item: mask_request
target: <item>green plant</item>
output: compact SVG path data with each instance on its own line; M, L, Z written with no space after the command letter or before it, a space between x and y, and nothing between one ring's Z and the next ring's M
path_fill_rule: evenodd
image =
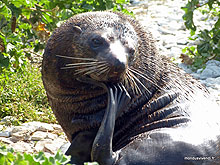
M0 118L7 116L16 116L17 120L12 123L17 125L22 122L30 121L34 120L53 123L56 121L48 104L45 92L41 80L41 74L38 68L31 64L30 61L33 62L34 57L38 57L37 62L41 61L42 51L48 38L53 30L62 22L75 14L95 10L108 10L106 9L121 10L126 13L128 11L123 8L123 4L128 2L128 0L49 0L2 0L0 3Z
M28 58L30 59L35 54L44 49L45 43L49 37L51 33L61 22L78 13L86 12L88 11L107 10L111 9L116 10L120 10L126 13L129 13L125 8L124 10L123 4L128 3L128 0L64 0L31 0L33 1L25 0L2 0L0 3L0 74L4 68L10 68L11 71L21 69L25 66Z
M190 40L199 40L199 44L195 46L187 47L183 49L183 53L184 53L190 56L193 60L193 66L197 68L199 68L203 67L208 60L213 59L220 60L220 4L219 0L208 0L204 1L194 0L189 0L185 7L181 8L186 12L183 16L185 23L186 28L191 30L191 35ZM194 14L195 10L198 10L207 17L203 20L206 21L210 19L214 20L213 26L209 29L201 29L198 31L197 25L194 24Z
M15 116L16 119L13 124L17 125L24 122L29 121L39 121L51 123L55 123L56 121L51 109L50 109L42 82L39 68L33 65L28 62L26 66L22 72L11 72L8 70L3 71L6 74L0 74L0 118L7 116Z
M63 154L59 151L56 153L56 155L48 157L45 156L44 152L40 152L36 154L31 154L16 152L11 148L7 148L4 146L0 146L0 164L3 165L9 165L13 164L18 165L60 165L65 164L69 165L71 164L67 164L70 160L70 156L67 156ZM86 165L98 165L98 163L94 162L87 162L83 164Z
M58 151L55 156L47 157L45 156L43 152L39 152L38 154L28 154L26 153L22 154L18 152L16 154L13 149L8 149L4 146L1 146L0 149L0 164L3 165L9 165L13 164L22 165L59 165L68 163L70 161L70 157L68 155L68 157L64 155Z

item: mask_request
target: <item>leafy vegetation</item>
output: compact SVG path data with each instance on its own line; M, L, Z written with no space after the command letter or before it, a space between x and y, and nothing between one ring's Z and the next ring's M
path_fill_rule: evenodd
M112 9L113 10L121 10L127 13L129 12L123 8L123 4L128 2L128 0L74 0L76 1L68 0L31 0L33 1L25 0L1 0L0 3L0 97L0 118L7 116L15 116L15 120L12 124L18 125L19 123L33 120L36 121L48 122L52 123L56 122L55 118L48 104L45 92L41 81L40 70L36 65L31 65L34 63L40 63L43 50L48 39L53 30L63 21L76 14L89 11L104 10Z
M40 63L43 50L48 39L53 30L63 21L76 14L89 11L104 10L112 9L113 10L121 10L127 13L129 12L123 8L123 4L128 2L128 0L77 0L73 1L69 0L35 0L31 1L25 0L2 0L0 3L0 97L0 118L7 116L16 116L16 120L13 124L18 124L22 122L36 120L34 121L55 122L55 118L52 113L51 109L49 107L46 96L41 80L40 72L36 65L32 65L33 62Z
M37 153L39 154L31 154L16 152L11 148L9 149L4 146L1 146L0 149L0 164L3 165L9 165L13 164L18 165L58 165L67 164L70 160L70 156L67 156L63 154L59 151L54 156L46 157L44 153L42 152ZM88 163L84 163L84 165L97 165L99 164L95 162L91 163L87 162Z
M28 121L38 121L54 123L56 122L55 118L49 106L43 85L41 80L41 76L39 68L35 65L28 63L22 72L10 72L10 70L5 70L4 73L0 75L0 118L7 116L16 116L12 124L18 125L19 124Z
M33 1L25 0L2 0L0 3L0 73L2 72L2 68L9 68L12 70L17 70L22 68L22 66L25 66L28 58L31 59L33 55L44 49L45 43L49 37L52 31L63 21L76 14L89 11L106 10L111 9L116 10L120 10L127 13L129 12L123 8L123 4L128 2L128 0L73 0L31 0Z
M185 27L191 31L191 35L190 40L198 40L199 44L195 46L187 47L183 49L183 53L187 54L189 56L193 59L193 66L197 68L199 68L203 67L206 62L211 59L213 59L220 60L220 4L219 0L208 0L204 1L196 0L189 0L185 7L181 7L185 12L184 16L183 14L183 18L185 21ZM198 29L194 22L193 17L196 10L200 11L205 17L206 18L202 21L206 21L213 20L213 26L209 29L205 29L203 28L199 30Z
M24 153L25 154L18 153L20 152L15 153L13 149L8 149L4 146L0 147L0 164L3 165L9 165L13 164L22 165L30 165L28 164L35 165L59 165L68 163L70 161L70 157L68 157L59 152L54 156L52 158L52 156L48 158L45 156L43 152L39 152L38 154L33 154L35 155Z

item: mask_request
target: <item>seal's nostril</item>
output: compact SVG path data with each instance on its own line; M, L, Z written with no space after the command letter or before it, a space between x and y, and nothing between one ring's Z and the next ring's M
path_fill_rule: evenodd
M117 72L123 72L126 68L126 64L125 63L120 61L117 59L116 59L114 67L116 73Z

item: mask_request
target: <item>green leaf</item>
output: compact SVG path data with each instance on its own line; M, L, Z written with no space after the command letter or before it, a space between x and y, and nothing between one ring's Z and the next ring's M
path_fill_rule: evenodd
M59 151L58 151L55 156L56 162L59 162L61 164L65 164L69 162L70 161L70 157L65 157L64 154Z
M197 46L198 52L198 53L202 55L202 53L207 53L212 50L212 49L211 45L207 42L200 44Z
M200 37L204 40L208 42L211 40L210 33L211 32L206 29L205 29L201 31L200 32L199 37Z
M9 152L7 154L7 159L9 162L13 162L15 159L15 155L14 157L13 153Z
M55 164L55 158L53 157L49 157L49 162L53 164Z
M9 65L9 58L8 57L4 57L4 56L1 52L0 54L0 68L3 67L7 68Z
M194 52L196 48L197 47L191 46L190 49L193 53Z
M106 0L106 4L105 5L107 10L108 10L114 7L113 1L111 0ZM118 3L121 4L121 2ZM116 1L116 3L117 3L117 2Z
M208 5L210 10L214 7L212 6L215 1L216 0L208 0Z
M19 8L23 6L26 6L27 5L26 0L11 0L12 3L15 7Z
M40 163L35 161L33 156L29 154L24 153L24 158L27 162L28 161L29 164L34 165L40 165Z
M203 64L203 59L199 58L197 58L194 63L194 66L198 68L199 66L200 68Z
M11 11L13 16L17 16L15 17L17 18L21 15L22 11L21 7L17 7L13 4L9 4L8 7L9 7Z
M83 164L85 165L100 165L96 162L87 162L85 163Z
M213 36L212 41L213 39L214 44L216 44L220 42L220 29L218 28L214 29L213 30Z
M50 163L48 158L45 158L45 161L40 165L53 165L51 162Z
M64 20L65 20L69 18L74 15L73 11L69 9L63 9L63 11L62 9L60 13L59 11L59 15L63 21Z
M218 19L214 26L216 29L219 28L220 28L220 15L219 13Z
M210 53L201 53L201 56L206 58L209 57L210 57Z
M3 17L8 20L11 18L11 11L6 5L1 2L0 3L0 17L2 20L1 16L5 16Z
M192 29L190 30L196 31L196 26L194 25L193 18L193 11L189 11L185 14L184 14L183 18L185 21L185 25L187 29Z
M120 4L124 4L127 3L126 0L116 0L116 3Z
M40 163L44 161L45 160L45 156L43 152L39 152L37 155L34 155L34 159L35 161Z

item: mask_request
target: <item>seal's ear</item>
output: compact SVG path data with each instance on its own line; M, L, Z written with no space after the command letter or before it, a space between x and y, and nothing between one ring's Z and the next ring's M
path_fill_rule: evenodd
M78 26L73 26L73 30L77 33L81 34L82 33L82 29Z

